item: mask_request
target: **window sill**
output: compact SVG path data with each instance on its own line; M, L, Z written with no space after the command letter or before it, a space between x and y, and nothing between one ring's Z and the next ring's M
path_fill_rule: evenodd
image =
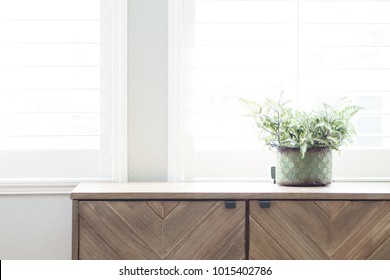
M103 179L93 179L87 180L57 180L47 181L43 180L31 181L0 182L0 196L3 195L51 195L55 194L64 195L62 194L70 195L71 191L81 182L113 182L113 180Z
M77 183L70 184L70 183L63 184L63 183L38 184L21 184L0 184L0 195L40 195L63 194L69 194L77 185Z
M69 194L78 184L2 184L0 187L0 195L40 195L61 194Z

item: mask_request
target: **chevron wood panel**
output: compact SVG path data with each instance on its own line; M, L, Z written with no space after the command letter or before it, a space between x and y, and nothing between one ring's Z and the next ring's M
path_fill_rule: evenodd
M180 203L179 201L169 201L162 203L160 202L162 201L147 201L149 202L145 202L162 218L166 218Z
M192 230L188 232L184 232L184 237L175 239L175 242L171 242L171 234L175 232L178 225L176 221L172 226L169 219L167 222L167 231L164 230L164 239L170 242L163 246L167 254L165 258L170 259L206 259L210 252L215 250L214 254L209 255L217 259L243 259L245 256L245 238L244 231L237 231L238 236L234 240L240 244L234 244L242 250L234 252L229 257L220 251L223 255L217 255L218 248L216 248L219 244L224 242L225 237L240 223L244 223L245 215L245 202L237 202L236 209L226 209L223 202L195 202L202 203L206 209L210 209L201 219L197 213L193 213L199 222L194 226ZM187 204L191 205L192 202L183 202L183 204ZM169 216L174 220L174 215L172 214ZM180 212L177 217L181 217ZM187 221L182 220L183 224Z
M278 260L280 259L285 260L293 259L270 235L265 232L263 228L251 217L250 218L250 259L257 259Z
M314 229L305 228L304 225L299 225L289 214L290 210L293 212L289 201L272 201L270 208L260 208L257 201L250 201L250 210L251 222L250 240L255 237L256 232L252 228L255 223L265 231L268 234L270 238L274 239L277 244L293 259L328 259L328 253L322 249L313 241L307 233L311 232ZM274 252L263 252L260 254L254 251L256 247L250 246L250 258L255 260L255 256L264 255L266 260L268 255L274 255ZM304 219L311 219L311 213L307 212L303 218ZM302 201L298 201L294 203L302 204ZM314 225L318 221L313 221ZM325 240L320 243L326 242Z
M346 220L353 219L355 224L339 221L342 217L343 211L336 219L338 223L332 223L331 231L332 241L337 239L332 237L342 231L348 231L348 235L344 235L342 240L337 240L337 247L333 245L332 257L335 259L369 259L374 252L377 251L382 244L390 235L390 202L383 201L381 202L367 202L360 201L356 202L352 202L344 209L354 209L355 211L351 213L351 217L345 217ZM390 259L390 255L384 255L383 259ZM341 238L338 234L336 238ZM359 220L358 220L354 217L359 217Z
M114 211L112 207L121 207L116 204L118 203L122 204L124 202L86 201L79 202L79 219L84 221L94 233L97 236L106 243L106 245L112 249L120 259L158 259L160 255L157 251L161 248L155 248L149 244L149 240L145 240L143 236L140 236L140 232L145 232L145 229L151 226L156 227L148 234L158 236L158 232L161 232L161 223L145 223L134 232L131 225L129 225L127 221L123 219L123 213L118 214ZM88 250L87 246L82 243L86 241L80 236L84 234L84 238L90 237L87 233L83 233L80 227L80 235L79 246ZM142 207L137 208L132 205L128 206L138 212L138 220L143 218ZM152 219L157 215L149 208L150 212L145 214L145 217ZM118 259L115 255L107 259ZM157 242L154 240L150 240L150 242Z
M313 241L320 249L323 252L327 255L331 252L329 251L330 235L329 229L330 225L330 220L328 216L312 201L284 201L282 207L287 211L289 218L293 221L299 226L299 230L301 231Z
M390 237L388 237L385 242L384 242L370 255L368 259L376 260L380 260L389 259L390 253Z
M163 251L164 255L168 254L179 244L191 235L195 235L193 231L199 230L204 230L201 226L200 222L207 226L211 221L220 219L216 216L219 214L215 212L217 206L222 204L219 202L208 202L198 203L182 202L164 221L164 230L163 234L164 236ZM186 247L182 247L183 252L180 254L188 254ZM203 217L208 217L208 219L204 221ZM220 207L224 213L224 207ZM211 213L214 215L207 216Z
M270 208L260 208L257 201L251 201L250 206L250 259L376 259L390 259L390 201L272 201Z
M349 204L348 201L314 201L329 218L333 218L333 217L337 216L340 211Z
M241 220L235 227L232 231L228 233L226 237L216 246L209 253L204 259L211 260L221 260L219 259L226 260L241 259L241 260L245 259L245 253L242 248L245 248L245 239L242 238L245 234L245 220Z
M110 247L105 243L103 239L99 236L81 219L79 223L80 227L80 238L82 241L80 245L82 246L79 249L80 259L93 259L97 260L116 259L121 259L119 255Z
M243 259L245 255L245 202L237 202L236 209L226 209L222 201L80 201L79 206L79 259Z

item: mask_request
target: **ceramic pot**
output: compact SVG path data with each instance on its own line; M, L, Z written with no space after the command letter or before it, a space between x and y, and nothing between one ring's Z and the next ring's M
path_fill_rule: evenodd
M306 153L304 158L302 158L299 148L285 148L280 147L277 151L276 168L276 183L283 186L324 186L332 182L332 152L330 148L321 147L309 148Z

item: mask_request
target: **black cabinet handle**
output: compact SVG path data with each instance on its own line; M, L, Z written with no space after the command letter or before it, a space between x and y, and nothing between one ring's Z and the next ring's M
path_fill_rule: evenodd
M270 208L271 206L271 201L267 200L262 200L264 201L259 201L259 204L260 208Z
M232 209L236 208L236 201L234 200L226 200L225 203L225 208L228 209Z

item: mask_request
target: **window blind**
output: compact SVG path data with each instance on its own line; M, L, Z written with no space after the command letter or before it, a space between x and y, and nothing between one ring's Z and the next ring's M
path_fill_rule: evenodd
M302 95L311 97L315 104L321 101L334 100L342 96L346 96L366 109L355 119L355 124L358 134L353 145L356 148L390 148L389 133L390 88L387 77L390 73L390 20L387 15L390 11L390 1L299 1L299 8L300 16L299 20L300 69L300 89Z
M312 109L322 101L331 102L345 96L366 109L355 118L357 133L354 144L334 157L334 174L337 179L382 179L390 177L383 164L390 154L389 129L390 90L388 81L390 65L390 19L390 1L338 0L255 0L249 1L227 0L194 0L182 2L182 26L181 41L182 57L180 64L183 70L179 88L183 121L179 129L182 141L181 162L182 170L181 179L187 180L218 179L267 180L268 176L268 166L273 163L273 155L260 143L250 119L244 117L245 109L237 99L241 97L258 100L268 97L278 97L283 90L284 99L291 99L293 105L303 109Z
M2 0L0 4L0 180L25 179L49 179L110 178L112 174L110 143L111 101L109 88L110 80L110 51L110 27L108 1L82 0Z

